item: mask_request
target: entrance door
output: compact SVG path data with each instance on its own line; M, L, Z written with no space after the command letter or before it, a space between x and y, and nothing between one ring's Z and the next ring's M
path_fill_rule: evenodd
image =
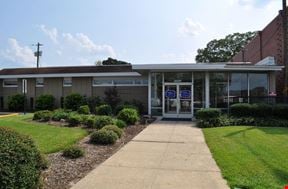
M176 118L192 118L192 85L190 84L182 84L178 83L180 84L164 84L164 103L163 103L165 107L164 108L163 116L165 117Z

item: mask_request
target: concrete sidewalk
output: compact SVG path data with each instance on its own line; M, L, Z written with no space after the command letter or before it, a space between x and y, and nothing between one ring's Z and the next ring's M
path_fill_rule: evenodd
M139 134L135 138L102 164L92 171L85 177L72 187L74 189L150 189L223 189L229 188L221 175L220 171L213 158L205 142L201 129L191 126L192 122L182 122L160 121L150 125Z

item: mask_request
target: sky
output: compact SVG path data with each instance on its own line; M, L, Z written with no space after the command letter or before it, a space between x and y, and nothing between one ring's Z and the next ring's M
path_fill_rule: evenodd
M96 61L106 59L110 57L136 64L171 63L194 63L198 48L204 48L210 40L222 38L231 33L262 30L278 13L282 6L282 0L150 0L41 0L10 0L0 2L0 68L29 67L36 67L36 59L33 54L37 47L32 45L38 42L44 45L41 48L43 54L40 60L40 66L65 66L94 65Z

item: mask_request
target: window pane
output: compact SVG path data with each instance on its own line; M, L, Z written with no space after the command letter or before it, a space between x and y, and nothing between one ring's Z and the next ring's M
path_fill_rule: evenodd
M69 86L72 86L72 78L70 77L66 78L64 78L63 81L63 86L67 86L65 87Z
M230 100L230 104L248 102L248 97L247 99L248 93L248 74L246 73L231 73L230 76L229 88L230 90L229 94Z
M42 78L36 78L36 85L37 87L41 87L44 86L44 79Z
M250 97L261 97L268 96L268 75L263 73L252 73L254 74L249 74L249 83Z
M133 80L127 80L129 79L125 80L114 80L114 84L119 85L132 85L134 83Z
M185 73L164 73L164 78L165 82L192 82L192 74L191 72L187 72Z
M193 74L194 80L194 107L195 109L204 108L205 104L205 73L195 73Z
M112 85L113 84L113 80L109 79L106 80L102 79L104 80L100 79L102 80L97 79L93 79L93 85Z
M152 73L151 76L151 100L152 112L158 113L157 112L162 114L162 73Z
M3 84L4 86L11 87L17 87L18 85L18 80L16 79L4 79Z
M228 74L226 73L210 73L210 107L217 108L227 108L228 104Z

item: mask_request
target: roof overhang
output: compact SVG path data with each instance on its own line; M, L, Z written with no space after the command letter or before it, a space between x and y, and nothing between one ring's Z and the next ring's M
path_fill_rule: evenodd
M136 76L140 76L142 75L137 72L104 72L100 73L70 73L52 74L34 74L16 75L0 75L0 79L19 78L50 78L69 77L123 77L127 76L132 77Z

